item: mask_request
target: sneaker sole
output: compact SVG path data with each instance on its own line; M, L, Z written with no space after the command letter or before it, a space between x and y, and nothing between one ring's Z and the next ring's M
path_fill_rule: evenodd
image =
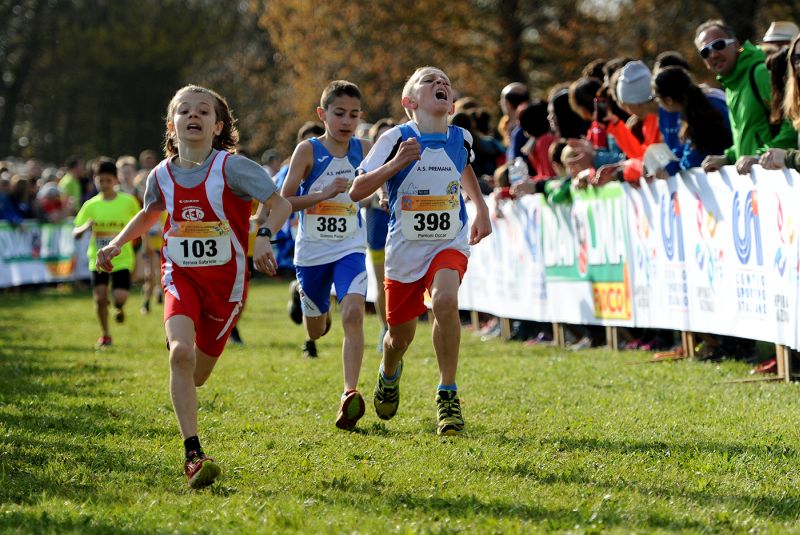
M189 486L194 489L202 488L213 484L218 476L220 475L221 471L220 467L212 461L207 461L202 464L200 469L192 478L189 482Z
M463 430L464 429L462 429L449 428L444 430L437 429L437 434L440 436L457 436L462 434Z
M358 421L365 413L365 403L362 395L356 395L346 398L337 415L335 423L336 427L343 430L350 430L354 429Z

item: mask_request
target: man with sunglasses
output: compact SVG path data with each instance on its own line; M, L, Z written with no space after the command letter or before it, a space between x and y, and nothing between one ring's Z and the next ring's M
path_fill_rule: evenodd
M727 149L723 155L710 155L701 163L705 172L715 171L726 165L735 163L739 173L746 175L758 160L757 156L772 147L783 148L795 147L797 140L797 133L786 119L777 128L769 123L771 91L770 77L765 65L765 58L763 52L747 40L741 44L731 28L721 20L709 20L698 26L695 35L695 45L708 70L715 74L725 91L733 137L733 146Z

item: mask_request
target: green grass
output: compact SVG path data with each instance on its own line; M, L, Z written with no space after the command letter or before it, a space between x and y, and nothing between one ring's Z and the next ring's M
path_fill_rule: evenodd
M459 382L467 427L463 437L441 438L435 435L436 362L431 350L429 325L421 324L405 364L400 412L391 422L382 422L373 414L371 393L379 359L373 348L378 329L374 315L365 319L367 347L361 383L369 408L356 433L341 432L333 424L341 387L339 325L318 344L322 357L312 361L301 357L302 329L288 321L286 282L254 283L241 327L246 347L229 347L207 385L199 390L200 439L223 468L222 478L209 490L191 491L182 476L182 446L168 395L168 367L159 307L148 317L138 315L138 294L130 300L126 325L112 325L115 347L104 351L92 350L98 332L89 292L53 291L0 297L0 532L151 533L174 532L255 533L330 533L729 532L800 532L800 438L797 431L797 384L720 385L718 381L745 376L748 366L733 361L720 364L685 362L630 366L627 361L647 359L646 353L591 350L575 354L496 341L483 342L464 330Z

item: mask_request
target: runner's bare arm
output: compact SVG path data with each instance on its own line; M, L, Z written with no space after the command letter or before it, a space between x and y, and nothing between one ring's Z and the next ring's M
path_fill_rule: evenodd
M350 190L350 197L354 202L358 202L372 194L382 185L393 176L400 172L408 165L414 161L419 160L421 153L421 148L419 143L414 137L400 143L397 154L389 161L376 169L358 176L355 180Z
M462 174L462 187L476 208L476 216L470 228L469 242L471 246L478 243L485 237L489 235L492 231L488 208L484 200L475 174L471 166L467 165Z
M121 247L130 241L139 237L143 234L158 221L162 210L154 204L147 210L142 208L128 223L120 233L115 237L111 241L108 245L99 250L97 254L96 265L99 271L111 271L113 268L111 260L120 254Z

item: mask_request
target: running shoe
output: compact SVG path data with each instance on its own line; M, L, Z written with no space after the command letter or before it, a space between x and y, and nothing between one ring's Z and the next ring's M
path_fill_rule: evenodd
M112 344L112 338L109 336L101 336L97 341L95 345L96 348L98 349L106 347L110 347Z
M221 473L221 469L212 458L208 457L201 451L193 451L188 454L184 467L184 472L187 478L190 487L196 489L202 488L211 485Z
M384 420L390 420L396 413L399 406L399 382L402 374L403 364L403 360L401 360L397 368L396 377L393 381L387 381L379 370L378 380L374 392L373 402L378 417Z
M437 430L437 435L457 435L462 432L465 424L462 415L459 398L456 391L439 390L436 397L438 421Z
M293 280L290 285L290 299L288 303L288 307L289 315L292 321L297 324L302 324L302 317L301 299L299 291L299 284L297 280Z
M318 355L316 346L315 341L311 340L305 340L302 350L305 356L311 358L316 358Z
M345 430L353 430L357 422L365 413L365 404L363 396L356 390L350 390L342 396L341 404L336 417L335 424L337 428Z
M121 308L117 308L116 310L115 317L115 321L120 324L124 323L125 319L125 315L123 309Z

